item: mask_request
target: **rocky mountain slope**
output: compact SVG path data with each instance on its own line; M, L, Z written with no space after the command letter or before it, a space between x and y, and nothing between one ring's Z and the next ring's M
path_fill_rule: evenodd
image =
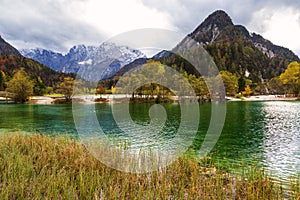
M257 79L268 79L279 75L286 69L288 64L293 61L300 61L298 57L291 51L287 48L275 45L271 42L260 35L255 33L250 33L247 28L241 25L234 25L228 14L223 11L219 10L210 15L190 34L188 36L193 39L205 48L211 55L220 70L227 70L240 76L245 75L246 71L250 72L250 78L256 81L260 81ZM184 39L181 45L188 40Z

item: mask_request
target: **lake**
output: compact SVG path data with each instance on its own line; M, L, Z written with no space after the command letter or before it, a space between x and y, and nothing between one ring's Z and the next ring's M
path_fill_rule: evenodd
M276 176L286 179L290 176L300 174L300 101L267 101L265 102L228 102L226 119L222 133L210 156L219 163L226 165L238 166L242 163L259 163ZM9 132L38 133L50 135L61 134L67 134L76 137L77 133L73 120L72 109L72 105L60 105L0 104L0 111L1 115L0 126L0 132ZM102 128L107 135L123 136L126 137L125 133L120 130L114 121L111 112L111 104L96 104L94 108L100 124ZM173 136L178 128L180 123L180 108L178 104L163 104L168 117L158 139L166 139ZM200 104L200 121L198 133L191 147L196 150L200 148L207 130L210 121L211 109L211 104ZM149 110L152 104L139 103L130 105L130 114L135 123L142 125L147 125L150 123Z

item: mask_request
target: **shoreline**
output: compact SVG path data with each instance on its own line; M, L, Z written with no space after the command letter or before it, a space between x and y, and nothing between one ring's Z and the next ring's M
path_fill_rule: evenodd
M255 96L245 97L240 98L230 97L226 97L227 102L242 101L296 101L300 100L300 97L285 97L282 95L259 95ZM105 99L105 101L95 102L95 99L97 99L101 97L98 95L88 95L83 98L81 97L72 97L75 99L80 99L84 101L82 103L86 104L99 103L112 103L113 99L122 101L123 98L128 98L128 95L118 95L120 96L112 95L102 95L101 98ZM54 104L55 100L59 99L63 99L63 97L40 96L39 96L32 96L28 102L28 104L34 104L49 105ZM4 103L5 105L6 101L6 98L0 97L0 102ZM11 100L8 100L9 103L11 103Z
M225 98L229 100L227 101L295 101L299 100L299 97L285 97L282 95L259 95L255 96L245 97L240 98L228 97Z

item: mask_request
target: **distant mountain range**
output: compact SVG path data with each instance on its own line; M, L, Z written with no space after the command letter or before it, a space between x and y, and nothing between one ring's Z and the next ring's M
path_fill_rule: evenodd
M21 54L26 57L33 59L55 70L66 73L67 72L72 72L77 73L80 68L84 68L88 69L93 70L98 74L99 79L104 79L109 77L115 73L119 70L124 66L139 58L144 58L146 57L143 53L138 50L132 49L128 47L124 46L118 46L113 43L103 43L98 47L92 46L78 45L71 48L67 54L63 55L63 54L54 52L49 50L41 49L26 49L20 50Z

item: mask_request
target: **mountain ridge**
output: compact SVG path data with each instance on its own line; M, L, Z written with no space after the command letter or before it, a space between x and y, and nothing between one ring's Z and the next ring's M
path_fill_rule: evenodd
M275 45L270 41L255 33L250 33L245 26L233 24L231 19L225 11L217 10L208 16L199 26L180 42L178 46L187 46L191 39L203 46L213 58L219 70L226 70L243 77L245 76L246 71L250 71L250 78L256 82L261 82L265 79L269 79L282 73L287 67L289 63L295 61L300 62L299 57L287 48Z
M206 44L213 41L219 33L218 29L222 29L227 26L230 25L234 25L231 18L230 17L225 11L221 10L218 10L208 16L196 29L189 34L188 33L188 37L190 37L195 40L203 44Z
M280 56L281 56L281 53L279 51L283 49L286 50L290 57L292 57L292 59L296 59L299 60L299 57L290 50L288 48L277 45L272 43L271 41L264 38L261 35L254 32L250 33L245 26L241 25L236 25L229 23L228 24L228 25L222 27L221 31L222 30L228 26L232 26L236 29L237 29L241 32L243 36L250 40L254 43L260 44L268 49L276 52L274 53ZM220 11L221 13L225 13L225 11L222 11L218 10L213 13L208 17L206 19L207 21L211 21L211 24L213 19L214 17L215 19L215 15L219 15ZM200 26L205 24L206 23L202 23ZM228 14L226 14L229 18L230 18ZM212 22L215 24L216 24L216 22ZM262 49L261 51L264 53L264 52Z
M253 43L257 43L268 49L275 50L275 54L276 53L281 56L280 50L284 49L288 52L289 56L295 59L299 60L299 57L289 49L285 47L274 44L271 41L264 38L261 35L254 32L250 33L245 26L237 24L237 25L233 24L231 17L224 11L222 10L217 10L209 15L196 29L189 34L188 33L188 37L190 37L198 42L205 44L210 43L216 40L222 30L227 27L233 26L233 27L241 32L243 36L244 36L248 39L250 39ZM264 53L264 50L260 50L263 51Z
M64 55L60 53L54 52L49 50L41 49L21 50L22 55L31 58L44 64L57 71L60 71L65 73L70 72L77 73L79 69L84 67L90 69L98 70L99 79L104 79L110 76L114 73L120 69L125 65L128 64L136 59L143 57L147 57L143 53L138 50L132 49L128 47L124 46L119 46L113 43L105 42L98 47L94 46L76 45L70 48L69 52Z

